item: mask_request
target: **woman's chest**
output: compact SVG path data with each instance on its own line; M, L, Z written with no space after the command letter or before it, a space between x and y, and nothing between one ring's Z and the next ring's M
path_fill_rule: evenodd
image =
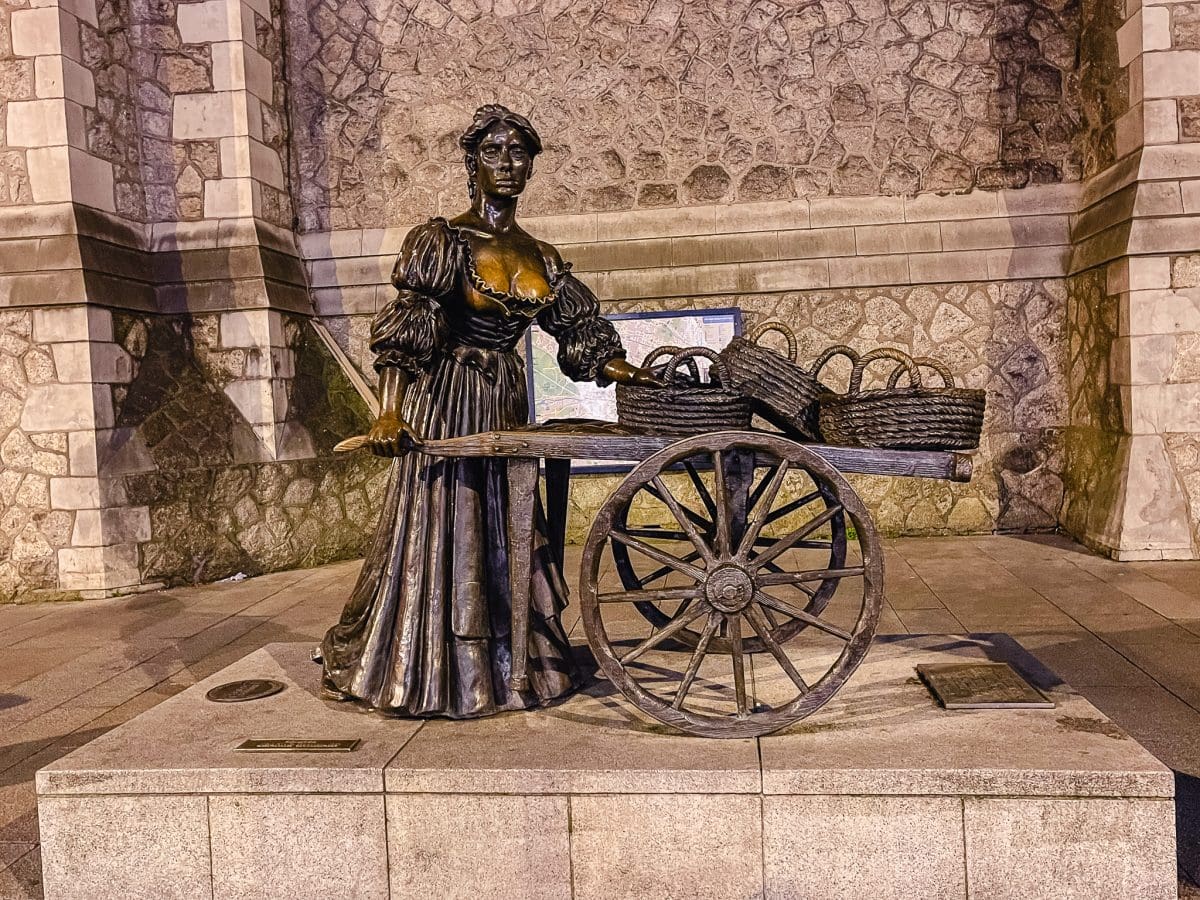
M500 298L511 297L520 300L535 301L550 297L552 291L543 256L535 243L523 241L503 241L499 239L469 236L468 241L471 282L478 293Z

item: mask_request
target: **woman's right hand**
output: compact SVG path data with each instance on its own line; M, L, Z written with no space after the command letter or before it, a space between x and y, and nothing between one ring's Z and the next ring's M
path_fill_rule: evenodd
M399 456L411 448L405 445L408 441L419 443L420 439L414 429L395 412L385 411L379 415L368 434L367 446L375 455L391 457Z

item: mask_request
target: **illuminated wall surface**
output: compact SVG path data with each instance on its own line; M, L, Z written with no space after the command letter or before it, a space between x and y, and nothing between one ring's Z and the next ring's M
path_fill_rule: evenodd
M1200 227L1200 2L773 2L414 0L6 0L0 21L0 600L105 593L318 563L358 554L371 530L384 470L377 459L331 454L332 443L365 427L370 417L343 366L374 380L365 338L371 315L393 295L386 276L408 226L467 203L457 136L478 104L499 101L532 117L547 144L524 202L527 229L556 244L614 312L741 307L746 326L777 317L795 328L804 361L839 341L863 351L884 344L943 359L961 384L988 389L989 411L971 485L878 478L855 481L886 532L916 534L1064 529L1095 549L1123 559L1195 558L1200 541ZM575 485L570 532L577 537L614 481L593 475Z

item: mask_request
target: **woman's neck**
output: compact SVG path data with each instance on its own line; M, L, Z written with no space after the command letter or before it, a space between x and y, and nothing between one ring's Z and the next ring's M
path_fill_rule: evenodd
M472 212L494 232L502 233L511 229L515 223L515 214L517 202L517 197L505 197L501 198L488 196L479 191L472 204Z

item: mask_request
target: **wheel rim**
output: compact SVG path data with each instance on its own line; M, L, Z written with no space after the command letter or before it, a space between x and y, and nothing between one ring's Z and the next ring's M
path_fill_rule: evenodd
M581 612L588 640L603 674L644 712L685 732L709 736L746 737L769 733L807 716L826 702L860 663L873 636L882 604L882 554L866 508L839 472L808 449L785 438L758 433L726 432L683 439L640 463L600 508L585 547L582 561ZM698 552L693 562L656 547L626 530L630 500L649 484ZM661 475L681 460L698 455L712 458L716 507L711 534L692 521ZM601 562L615 545L679 576L680 585L601 592L598 579ZM782 485L789 474L809 478L833 504L775 539L764 531ZM850 521L860 559L847 566L844 540L838 566L794 569L795 545L838 518ZM734 507L738 493L726 484L730 453L757 454L779 464L740 517ZM655 607L660 623L641 641L611 628L604 611L639 603L679 603L674 613ZM734 687L722 695L701 668L727 657ZM839 615L854 615L853 625L842 626L821 617L841 587L850 604ZM805 658L806 648L786 649L776 635L804 632L815 651L812 660ZM781 597L784 587L802 586L809 602L803 606ZM689 644L692 653L664 655L667 642L676 637ZM761 645L753 673L749 670L751 640ZM764 686L781 683L791 694L775 690L764 703ZM756 675L769 662L775 668L773 679ZM730 700L728 712L718 709L717 699ZM818 648L819 638L835 646ZM696 686L705 681L701 700Z

